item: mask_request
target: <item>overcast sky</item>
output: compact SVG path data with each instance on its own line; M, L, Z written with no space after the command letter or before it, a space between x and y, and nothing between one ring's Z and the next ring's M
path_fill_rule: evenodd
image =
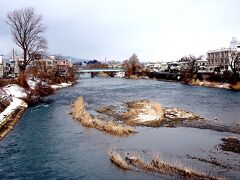
M42 14L43 18L43 22L48 27L45 35L48 41L48 53L55 54L69 55L79 58L105 60L118 60L122 61L131 56L131 54L136 53L141 61L166 61L179 60L183 55L193 54L198 55L206 53L207 50L220 48L229 46L229 42L233 36L237 37L240 41L240 0L0 0L0 54L8 54L12 48L18 48L12 41L10 30L4 21L6 17L7 12L26 7L34 7L37 13Z

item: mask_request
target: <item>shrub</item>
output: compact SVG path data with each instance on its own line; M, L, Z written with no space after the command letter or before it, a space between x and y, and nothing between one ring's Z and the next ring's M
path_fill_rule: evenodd
M240 91L240 82L235 83L237 84L231 85L231 89L235 90Z

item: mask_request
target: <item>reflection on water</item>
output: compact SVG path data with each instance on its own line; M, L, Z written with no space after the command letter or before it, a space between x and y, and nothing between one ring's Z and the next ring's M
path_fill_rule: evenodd
M228 90L189 86L178 83L154 81L152 80L130 80L110 78L83 78L75 86L60 90L55 95L46 98L47 102L28 109L21 120L10 134L0 142L0 178L5 178L9 179L14 178L28 179L55 178L60 179L70 177L74 179L155 179L159 178L159 176L135 172L123 171L114 166L109 160L107 152L110 145L120 150L143 152L146 156L150 156L155 153L159 154L165 159L169 161L176 161L216 175L223 175L236 180L240 175L239 158L238 154L221 152L217 147L221 138L231 135L230 133L222 133L209 130L204 130L189 128L137 128L138 134L125 138L112 136L96 130L82 127L80 123L72 119L69 114L72 102L80 95L84 97L88 105L88 110L93 110L101 106L121 104L123 101L141 99L145 98L157 101L164 106L171 107L179 107L193 112L212 121L216 116L220 123L227 124L239 123L240 101L240 93ZM204 158L217 158L218 161L229 165L233 168L228 170L205 163L186 158L187 154ZM173 178L166 176L160 176L160 178Z

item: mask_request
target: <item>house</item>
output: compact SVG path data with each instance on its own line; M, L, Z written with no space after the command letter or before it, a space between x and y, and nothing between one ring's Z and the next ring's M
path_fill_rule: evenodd
M143 65L147 68L145 69L147 69L151 72L158 72L160 70L161 66L161 64L159 63L152 63L150 62Z
M179 62L169 62L167 63L169 72L173 73L178 72L180 72L181 68L181 64L180 66Z
M207 59L203 59L205 58L196 60L195 65L194 65L198 73L206 73L207 71L207 67L208 63Z
M144 65L148 70L149 68L150 72L162 72L166 70L167 68L168 70L168 64L165 62L159 62L153 63L149 62L151 63L147 63Z
M123 68L122 63L118 61L113 61L115 60L111 61L108 61L107 63L109 68Z

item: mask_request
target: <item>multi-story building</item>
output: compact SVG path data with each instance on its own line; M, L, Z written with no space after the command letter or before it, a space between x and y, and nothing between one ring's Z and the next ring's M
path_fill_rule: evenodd
M223 73L223 72L231 70L229 65L230 65L232 58L233 54L239 52L240 48L240 41L236 41L238 40L235 38L233 38L230 42L230 46L229 48L225 48L214 50L209 51L207 52L208 70L210 72L218 72Z
M46 73L55 72L57 72L62 76L68 75L67 74L70 66L71 68L73 65L69 60L61 59L56 59L56 56L52 55L48 57L45 57L38 55L34 60L32 63L32 65L34 65L40 68L45 69Z
M223 49L212 50L207 52L208 67L208 71L211 72L223 72L229 70L229 62L231 54L233 51L237 51L236 50L229 48L221 48Z

